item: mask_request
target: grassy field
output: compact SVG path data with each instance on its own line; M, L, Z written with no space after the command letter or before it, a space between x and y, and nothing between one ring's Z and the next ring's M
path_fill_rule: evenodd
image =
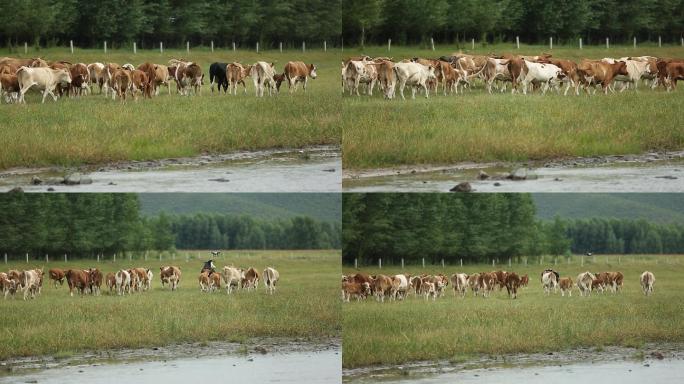
M470 291L465 298L454 297L450 285L446 296L434 302L411 296L404 302L388 302L381 304L371 299L343 304L342 313L343 341L343 367L349 368L378 364L398 364L412 361L445 359L460 362L478 354L493 355L567 350L576 347L598 347L614 345L639 347L647 342L684 342L684 300L681 295L684 284L680 278L684 268L684 260L679 256L621 258L621 264L617 265L617 257L598 256L596 264L587 263L582 267L576 259L570 264L549 265L560 273L561 277L569 276L575 281L578 273L588 270L592 271L617 270L625 273L624 292L616 295L610 293L581 298L575 288L572 297L561 297L560 293L545 297L539 281L540 272L548 265L513 266L504 269L530 275L530 285L519 292L517 301L507 298L506 290L494 292L489 298L474 297ZM472 273L492 270L492 265L473 265L462 267L431 267L424 270L419 266L405 268L404 273ZM639 286L639 275L648 269L656 276L655 291L652 297L644 297ZM390 274L401 273L400 268L392 267L380 271L375 268L363 268L363 272ZM343 273L353 273L353 268L343 268Z
M245 251L228 253L216 262L218 268L231 264L245 267L252 266L261 271L267 266L272 266L280 272L281 279L275 295L267 295L262 283L256 292L239 291L228 297L225 292L209 294L200 292L197 279L202 263L198 260L178 260L174 263L182 269L183 274L179 291L161 290L158 273L160 265L170 265L172 261L156 261L78 262L30 263L30 267L61 268L74 268L99 267L105 274L123 267L148 267L154 271L153 290L124 297L105 294L99 296L69 297L67 285L56 289L49 285L47 273L41 297L25 302L18 295L15 300L0 300L0 360L16 356L48 355L67 356L79 351L166 345L173 343L209 341L213 340L244 341L250 338L269 337L300 338L314 340L323 340L340 335L340 310L338 281L340 272L339 251ZM28 265L22 261L4 265L3 270L12 268L25 269Z
M661 88L654 92L642 86L637 94L632 89L621 94L565 97L554 93L528 95L488 94L478 79L473 90L456 96L431 95L429 99L418 95L415 101L410 99L410 90L406 90L407 100L385 101L379 91L371 97L344 96L342 118L344 169L356 170L418 164L450 164L460 162L521 161L580 156L639 153L651 150L675 150L684 148L684 116L681 112L684 96L682 89L668 94ZM647 46L637 48L627 47L586 47L582 50L572 47L522 46L518 52L512 45L492 45L463 52L475 54L505 53L536 54L550 51L555 57L573 59L651 55L663 57L684 57L684 48ZM435 51L415 48L393 47L389 54L384 46L362 50L345 50L345 56L364 54L372 56L391 56L396 60L418 56L432 58L453 53L456 49L442 46Z
M226 153L237 150L250 150L340 143L339 110L339 53L332 52L270 51L259 53L243 51L224 51L212 53L208 50L179 51L169 50L163 53L139 50L136 56L129 51L111 50L106 54L99 50L77 50L72 56L66 47L31 52L26 56L89 63L94 61L141 64L146 61L167 65L169 58L181 57L201 64L205 75L205 84L200 97L182 97L174 93L170 97L163 86L160 96L149 100L127 101L124 105L96 93L81 100L63 98L54 103L49 97L44 105L40 105L40 95L35 91L26 96L28 105L0 105L0 141L4 144L0 156L0 170L18 166L75 165L126 160L138 160L188 156L209 153ZM248 94L235 96L212 94L209 89L209 64L216 61L252 63L258 60L274 62L279 73L287 61L298 60L318 65L318 78L309 82L308 92L288 95L286 83L279 97L256 99L251 78L247 80Z

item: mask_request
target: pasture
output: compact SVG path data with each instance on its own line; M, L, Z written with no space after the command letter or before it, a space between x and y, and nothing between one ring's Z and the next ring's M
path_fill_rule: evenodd
M267 51L259 52L219 50L212 54L208 49L192 49L189 55L183 50L148 51L140 49L135 56L131 51L111 50L105 55L101 50L76 50L72 56L67 48L52 48L9 57L39 57L53 61L64 60L74 63L108 62L140 64L147 61L167 65L170 58L182 58L200 63L205 77L201 96L184 97L177 94L173 83L171 96L163 85L159 96L135 102L129 98L125 103L100 95L96 86L93 94L79 99L62 97L55 102L49 96L45 104L40 104L40 93L31 90L26 96L27 105L0 105L0 141L4 144L0 156L0 170L13 167L66 166L103 163L127 160L145 160L274 148L299 148L304 146L341 143L339 101L339 53L318 51ZM237 96L211 93L209 85L209 66L213 61L250 63L262 61L275 62L276 73L281 73L286 62L299 60L318 65L318 78L309 82L306 95L301 88L293 95L288 94L287 84L282 84L280 96L256 99L251 77L246 79L247 95L240 89Z
M517 300L509 299L505 288L500 292L497 287L489 298L475 297L469 289L465 298L455 297L450 283L444 296L434 301L411 295L404 301L379 303L369 296L365 301L344 303L342 309L343 344L344 348L343 367L350 368L380 364L400 364L413 361L434 360L446 360L460 362L479 355L495 356L516 353L555 352L581 347L628 346L637 348L648 342L684 342L684 300L681 294L684 285L681 276L684 271L684 260L679 256L621 256L621 264L617 264L617 256L597 256L597 263L592 263L590 257L582 267L576 257L568 264L559 258L559 264L496 266L490 264L438 267L407 266L403 271L398 267L364 267L359 270L371 274L425 273L438 274L471 273L503 269L530 276L529 286L519 290ZM540 272L547 267L557 270L561 277L571 277L574 283L579 272L620 271L624 274L624 291L618 294L608 293L580 297L576 286L570 296L561 297L560 292L545 297L540 282ZM653 272L656 280L653 296L643 296L638 277L645 270ZM343 267L343 274L355 273L354 268Z
M85 261L39 263L11 262L2 266L2 270L44 267L46 272L41 295L33 300L23 301L19 293L14 299L0 300L0 327L3 331L0 337L0 360L18 356L50 355L65 356L86 350L100 350L168 345L177 343L219 341L246 342L253 338L293 338L318 341L340 336L338 289L336 282L340 272L339 251L241 251L225 253L215 261L217 270L226 265L253 266L261 273L265 267L272 266L281 272L275 295L268 295L261 280L257 291L238 291L228 296L225 291L207 293L199 291L198 276L203 262L199 260L127 261ZM85 295L69 297L67 284L56 289L51 284L47 272L48 268L79 268L96 267L105 273L137 266L151 268L154 274L152 290L125 296L109 295L104 284L102 296ZM159 267L163 265L178 265L182 271L182 278L177 292L162 288L159 279ZM209 253L203 250L202 255L209 259Z
M405 92L407 99L384 100L381 92L376 90L372 97L344 95L342 115L343 147L343 167L348 170L383 168L404 165L437 165L463 162L530 161L572 157L617 154L636 154L651 150L678 150L684 148L684 115L681 110L684 99L682 87L668 94L662 87L653 91L641 84L637 93L632 89L606 96L600 93L562 96L550 90L547 94L510 95L510 83L507 92L488 95L481 80L476 80L472 90L456 95L431 94L428 100L420 93L411 101L409 88ZM606 47L586 46L581 50L575 47L556 46L550 51L548 46L522 46L519 51L510 43L463 50L464 53L481 55L511 53L525 55L537 55L544 52L551 53L554 57L575 60L646 55L683 58L684 48L677 46L661 47L644 45L636 49L624 46ZM453 53L458 49L441 46L434 51L412 47L393 47L390 53L385 46L345 50L343 57L365 54L372 57L390 56L396 61L412 57L435 58Z

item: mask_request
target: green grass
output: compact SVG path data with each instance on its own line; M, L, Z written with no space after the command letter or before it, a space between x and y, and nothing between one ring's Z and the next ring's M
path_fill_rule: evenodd
M339 123L339 54L318 52L244 52L196 50L190 52L168 50L163 54L151 51L138 51L137 56L127 51L109 51L107 55L98 50L77 50L73 57L64 47L28 53L30 57L40 56L48 60L64 60L89 63L94 61L141 64L145 60L166 65L171 57L181 57L200 63L205 75L205 84L200 97L182 97L176 94L168 95L164 86L159 96L149 100L128 101L124 104L96 93L81 99L63 98L54 103L49 97L45 104L40 104L40 95L35 91L26 96L28 105L0 105L0 141L4 144L0 156L0 170L18 166L77 165L126 160L138 160L188 156L206 153L225 153L238 150L250 150L341 143ZM251 77L248 80L248 94L235 96L212 94L209 89L209 64L215 61L252 63L258 60L275 61L279 73L288 60L300 60L318 65L318 79L309 81L309 90L305 95L300 88L295 95L289 95L285 83L278 98L255 98Z
M342 117L344 168L353 170L422 164L451 164L461 162L522 161L581 156L640 153L650 150L676 150L684 148L684 116L681 112L684 96L683 90L668 94L662 88L652 92L641 85L639 93L630 90L620 94L566 97L553 93L528 95L488 94L478 79L473 90L456 96L431 95L429 100L422 95L411 101L409 89L405 90L406 100L385 101L379 91L372 96L344 96ZM588 47L583 50L571 47L555 47L552 51L543 46L524 46L518 51L512 45L496 45L463 51L476 54L504 53L537 54L550 51L555 57L573 59L652 55L666 57L684 57L684 49L679 47L615 47L608 50L598 47ZM441 47L436 51L404 47L392 49L390 55L396 60L414 57L437 57L453 53L457 49ZM387 56L386 47L373 47L362 50L345 51L345 55L367 54L371 56Z
M465 356L544 352L572 349L578 347L599 347L613 345L638 347L647 342L684 342L684 300L681 295L684 284L681 279L684 263L680 256L672 256L656 257L621 257L621 264L617 265L617 257L597 256L597 264L586 263L582 268L576 258L571 264L548 265L560 272L561 277L569 276L575 281L578 273L587 270L593 271L618 270L625 274L624 292L616 295L610 293L581 298L575 288L572 297L561 297L559 293L546 297L543 293L538 275L547 265L514 266L506 269L531 276L529 286L521 290L517 301L507 298L506 290L494 292L490 298L474 297L470 291L464 299L454 297L450 284L446 296L434 302L411 296L404 302L388 302L381 304L372 299L361 302L344 303L342 311L343 343L343 367L350 368L378 364L396 364L424 360L463 360ZM408 267L403 272L414 273L444 273L450 275L457 272L473 273L493 270L492 265L474 265L462 267ZM639 277L644 270L651 270L656 278L654 296L644 297L640 290ZM363 272L390 274L401 273L400 268L390 267L380 271L375 268L363 268ZM343 268L344 273L353 273L353 268Z
M281 279L275 295L267 295L262 283L256 292L239 291L230 297L224 292L210 294L200 292L197 282L201 261L192 259L188 264L184 260L144 261L91 262L83 261L73 262L29 263L30 267L61 268L74 268L99 267L105 274L123 268L143 266L154 270L152 291L125 296L103 294L99 296L69 297L67 285L56 289L49 284L47 271L41 297L24 302L19 295L16 299L0 300L0 360L17 356L50 355L67 356L77 351L157 346L175 343L220 340L241 342L260 337L293 338L315 341L326 340L340 335L339 319L340 315L338 278L340 272L339 251L242 251L227 253L215 263L220 268L231 263L245 267L252 266L261 271L267 266L272 266L280 272ZM162 290L159 280L159 265L179 265L183 273L179 291ZM23 262L13 262L4 266L3 271L11 268L24 269L28 266ZM205 250L200 255L209 255Z

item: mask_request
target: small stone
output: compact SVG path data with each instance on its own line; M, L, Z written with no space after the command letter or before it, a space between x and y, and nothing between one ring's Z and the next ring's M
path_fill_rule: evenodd
M663 360L664 359L664 355L661 353L656 351L651 353L651 356L654 357L659 360Z
M50 187L46 189L48 190L46 191L53 192L56 190L54 188Z
M81 177L80 182L81 185L85 185L92 184L92 179L88 176L85 175Z
M39 185L43 183L43 180L37 176L33 176L31 180L31 184L34 185Z
M644 367L650 367L650 364L646 363L648 364L644 364Z
M216 178L214 179L209 179L209 181L224 182L229 182L230 180L226 178Z
M334 172L336 171L335 168L330 168L326 169L323 169L324 172Z
M559 178L554 178L554 181L563 181L563 179Z
M19 187L14 187L7 192L10 193L22 193L24 192L23 188Z
M497 187L501 186L502 184L498 182L495 182L493 185Z
M480 170L478 173L478 179L481 180L485 180L490 178L490 176L484 171Z
M472 192L472 186L467 182L462 182L449 190L452 192L463 192L465 193Z
M66 176L62 182L66 185L76 185L80 184L81 180L81 174L77 172L76 172Z
M514 180L526 180L528 175L527 169L523 168L518 168L512 172L508 177L509 179Z
M109 182L108 185L113 186L117 185L117 184L113 182Z

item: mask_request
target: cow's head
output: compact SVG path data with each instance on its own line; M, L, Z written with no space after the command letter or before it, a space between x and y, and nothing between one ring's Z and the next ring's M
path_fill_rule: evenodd
M627 66L625 61L619 61L614 64L615 66L615 71L617 75L629 76L629 74L627 70Z
M427 80L435 80L436 78L435 66L433 65L429 65L427 71Z
M309 71L309 75L312 79L316 79L317 78L316 67L314 64L310 64L308 67Z
M284 73L282 74L276 74L274 75L274 79L276 86L276 90L279 92L282 82L285 80L285 75Z
M61 85L66 87L67 86L72 83L72 79L69 72L68 71L64 69L59 69L61 70L57 70L56 75L57 82Z

